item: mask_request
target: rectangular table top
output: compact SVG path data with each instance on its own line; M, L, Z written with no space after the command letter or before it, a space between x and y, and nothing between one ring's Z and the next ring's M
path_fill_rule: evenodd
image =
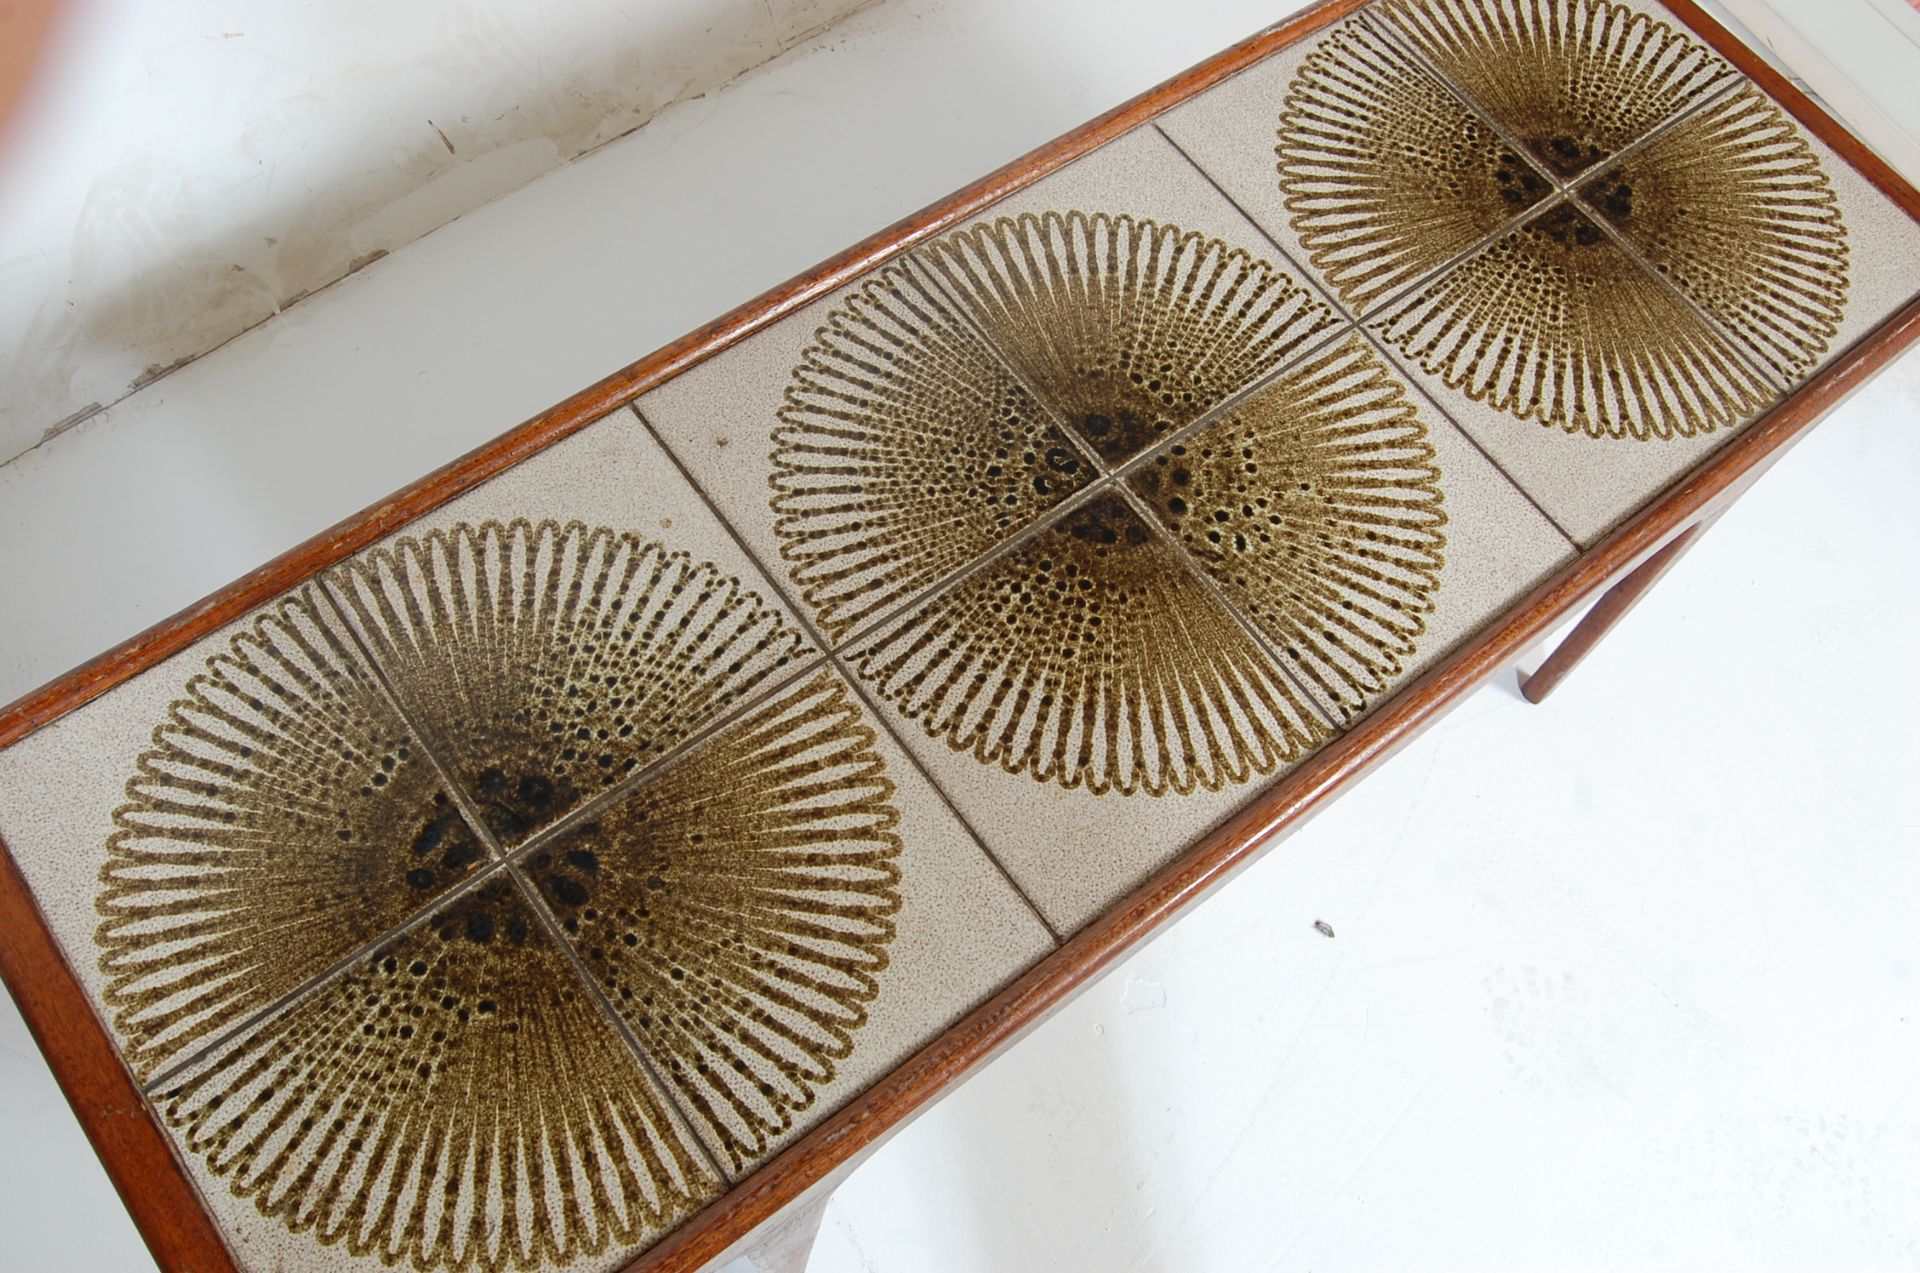
M161 1263L184 1267L691 1268L845 1164L1630 564L1727 497L1920 328L1920 197L1689 5L1572 0L1340 0L1265 33L609 379L0 715L0 966Z

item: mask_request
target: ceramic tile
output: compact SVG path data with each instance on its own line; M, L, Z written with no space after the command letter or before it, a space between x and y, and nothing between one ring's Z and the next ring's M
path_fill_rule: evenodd
M1590 543L1772 405L1779 393L1709 322L1572 204L1562 201L1536 214L1521 227L1373 315L1368 323L1415 381L1577 542Z
M1367 12L1428 62L1494 125L1558 180L1572 180L1732 83L1738 74L1660 4L1612 0L1379 0Z
M1222 418L1156 454L1129 478L1137 494L1277 650L1285 665L1337 713L1355 715L1488 623L1573 554L1573 546L1463 435L1399 376L1371 343L1358 334L1312 355Z
M1920 292L1920 228L1840 157L1744 80L1735 90L1704 105L1578 189L1596 218L1603 218L1679 289L1733 333L1782 386L1797 383Z
M517 845L589 796L632 775L795 668L811 648L795 619L633 413L620 410L428 515L329 574L329 584L388 679L398 700L464 792L475 814L505 846Z
M1085 461L961 314L910 261L890 265L667 382L640 399L639 409L762 563L832 641L939 582L1048 510L1090 479Z
M735 719L624 798L517 860L649 1057L654 1057L728 1170L740 1173L764 1159L900 1063L945 1027L1052 948L1044 926L838 674L826 667Z
M1183 558L1113 487L1104 488L850 649L848 662L902 739L1057 931L1072 932L1144 880L1328 735L1329 725Z
M1163 132L1352 312L1361 313L1477 244L1552 193L1553 180L1503 139L1411 52L1361 15L1346 20L1259 63L1159 118Z
M426 754L388 703L322 596L304 586L134 678L0 753L0 829L76 975L138 1078L152 1078L325 972L472 874L489 856L461 819Z
M975 223L927 245L918 255L1046 407L1107 464L1121 464L1272 372L1337 326L1338 318L1324 299L1215 186L1153 127L1138 128L1033 185L1006 197Z
M248 1270L321 1269L615 1270L723 1187L692 1138L511 877L502 871L474 887L167 1082L153 1100L239 1262Z

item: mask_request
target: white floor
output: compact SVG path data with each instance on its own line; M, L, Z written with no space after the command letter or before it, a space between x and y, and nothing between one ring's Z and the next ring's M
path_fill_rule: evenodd
M1492 687L889 1145L833 1201L813 1273L1106 1272L1115 1270L1910 1269L1920 1262L1920 897L1920 670L1903 649L1920 622L1920 358L1910 357L1824 424L1722 522L1546 708ZM1140 0L887 0L822 41L453 223L0 470L0 699L27 689L623 362L1272 19L1278 6L1234 0L1167 6ZM148 1259L9 1003L0 1048L0 1268L138 1269Z

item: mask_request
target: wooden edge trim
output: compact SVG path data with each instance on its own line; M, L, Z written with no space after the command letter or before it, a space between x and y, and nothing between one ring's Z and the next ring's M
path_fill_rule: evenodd
M1337 794L1409 743L1473 689L1522 656L1546 631L1594 594L1739 493L1821 417L1920 334L1920 299L1913 303L1728 444L1710 464L1682 480L1593 548L1579 555L1474 639L1313 756L1165 869L863 1093L716 1200L628 1266L628 1273L693 1273L923 1108L1048 1017L1107 968L1309 818Z
M1883 158L1777 70L1771 64L1693 0L1661 0L1667 8L1718 53L1784 107L1811 132L1827 144L1910 217L1920 220L1920 192Z
M1320 4L1251 37L921 210L643 358L427 475L407 488L315 535L236 581L0 709L0 749L53 721L311 577L692 367L1145 121L1360 7L1368 0L1323 0Z
M630 1266L648 1272L696 1269L885 1135L1056 1009L1110 964L1418 734L1461 696L1516 657L1545 629L1710 507L1736 493L1812 423L1920 334L1920 300L1872 332L1704 464L1508 612L1507 616L1321 751L1164 871L762 1168L721 1196ZM1367 0L1325 0L1188 70L662 348L308 540L226 587L0 710L0 748L10 745L350 555L677 375L1120 134L1361 7ZM11 855L0 841L0 970L39 1046L155 1258L165 1269L229 1273L235 1265L201 1200L61 953ZM1906 211L1920 220L1920 196L1884 162L1688 0L1666 0L1669 7Z
M57 945L4 841L0 841L0 972L76 1116L160 1268L207 1273L239 1273L205 1205L175 1155L170 1138L158 1124Z

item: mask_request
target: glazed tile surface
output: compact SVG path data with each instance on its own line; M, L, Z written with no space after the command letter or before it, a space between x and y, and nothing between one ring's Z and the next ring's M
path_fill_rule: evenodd
M591 796L632 775L796 667L812 647L798 626L632 413L619 410L329 573L328 586L392 687L395 698L433 745L466 799L501 844L512 848Z
M673 379L0 754L0 829L71 964L246 1268L613 1269L861 1092L1453 649L1920 292L1920 232L1889 200L1654 4L1595 0L1378 0Z
M1920 242L1909 219L1657 5L1588 0L1383 0L1163 116L1161 128L1382 340L1393 360L1576 542L1589 545L1780 400L1784 393L1920 291Z
M1134 489L1221 589L1256 624L1289 668L1329 710L1346 719L1359 713L1477 631L1573 555L1573 545L1365 338L1355 334L1307 357L1221 419L1157 454L1130 479Z
M682 1123L575 972L529 900L507 874L499 874L391 938L263 1023L165 1083L153 1099L242 1264L249 1269L410 1267L422 1270L615 1269L723 1187Z
M518 862L615 1009L658 1065L727 1171L740 1174L776 1151L881 1076L1053 946L1049 932L837 673L824 668L741 715L636 791Z
M238 622L0 753L0 829L73 967L139 1078L149 1079L184 1060L430 904L491 858L479 839L467 831L427 755L384 698L318 589L308 585Z

